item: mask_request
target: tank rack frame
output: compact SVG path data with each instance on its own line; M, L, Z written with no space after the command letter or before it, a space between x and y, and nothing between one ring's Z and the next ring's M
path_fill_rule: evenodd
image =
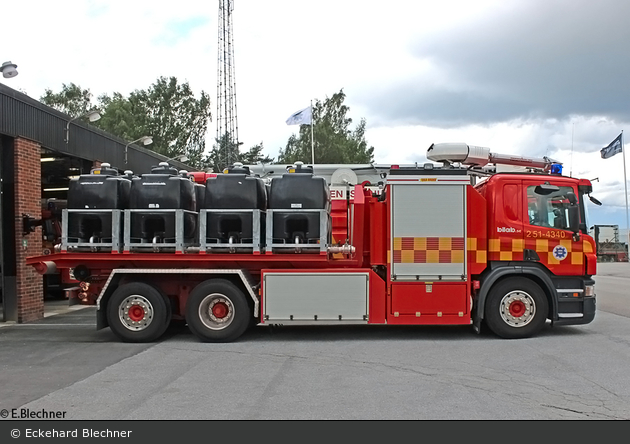
M62 209L62 229L61 252L74 251L109 251L113 253L151 251L155 252L166 251L187 252L192 247L199 247L200 252L241 252L245 249L255 253L291 252L302 253L326 253L329 245L331 223L329 213L323 209L269 209L265 210L213 209L203 209L198 212L180 209ZM252 243L213 243L206 237L208 216L220 212L233 213L252 213ZM303 242L289 242L273 237L273 213L292 213L319 213L319 237L307 239ZM143 242L131 237L131 224L132 214L152 213L175 213L175 242ZM93 238L87 241L68 237L68 221L72 213L83 214L110 213L112 218L112 231L111 236L99 238L107 240L105 243ZM187 213L196 217L196 228L193 238L184 239L184 217ZM265 223L265 238L262 234L263 219Z
M105 251L120 252L121 246L120 233L122 209L62 209L62 227L61 246L62 251L74 250L75 251ZM97 239L91 239L87 242L83 241L78 238L68 236L68 227L71 214L78 214L111 213L112 223L112 233L100 238L111 240L110 242L92 242Z
M197 219L198 213L194 211L179 209L124 209L124 227L123 231L124 243L124 251L140 251L149 249L156 252L175 249L176 252L183 252L186 247L195 246L196 242L196 234L192 239L187 241L184 237L184 214L193 214ZM174 213L175 217L175 242L138 242L136 238L131 238L131 219L132 213L135 214L149 213L147 214L164 213Z
M199 242L200 250L206 252L214 250L218 252L226 250L230 252L245 249L260 253L262 251L261 236L261 215L265 212L258 209L249 210L229 209L201 209L199 213ZM252 214L252 243L240 242L236 243L230 242L209 242L210 238L206 237L207 231L208 216L220 213Z
M330 225L328 212L324 209L267 209L266 240L266 251L269 252L292 250L296 252L301 252L305 250L315 250L321 253L327 252ZM306 213L319 213L319 231L320 235L318 239L307 239L307 242L312 241L317 241L317 244L307 243L299 243L277 242L279 240L273 238L273 216L274 212L279 213L290 213L292 212L301 214Z

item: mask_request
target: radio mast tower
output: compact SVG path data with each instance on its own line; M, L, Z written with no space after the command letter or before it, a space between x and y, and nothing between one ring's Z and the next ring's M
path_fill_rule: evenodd
M233 0L219 0L218 37L217 89L217 116L216 139L224 153L220 156L225 163L228 167L234 160L239 148L235 82L235 72L233 42L232 22Z

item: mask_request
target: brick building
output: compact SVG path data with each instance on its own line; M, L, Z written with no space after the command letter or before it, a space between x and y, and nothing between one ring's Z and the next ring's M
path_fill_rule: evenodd
M129 142L100 130L81 119L75 119L5 85L0 83L0 212L1 216L0 229L1 313L0 322L27 322L43 318L45 296L54 276L43 277L25 264L25 257L42 254L44 250L43 228L36 228L34 232L24 231L24 215L41 221L43 204L66 200L69 180L73 176L89 173L92 168L105 161L122 171L131 170L136 174L149 173L152 166L168 158L136 145L129 145L125 158L125 147ZM177 168L188 169L187 165L170 160Z

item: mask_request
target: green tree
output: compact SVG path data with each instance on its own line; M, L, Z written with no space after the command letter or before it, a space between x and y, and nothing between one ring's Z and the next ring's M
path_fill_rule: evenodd
M215 143L211 151L205 158L203 163L206 168L212 168L214 172L221 172L227 167L233 165L236 161L246 165L256 164L257 162L268 163L273 163L274 159L262 153L264 149L263 142L253 146L246 152L240 152L240 144L237 145L234 141L231 141L228 132L219 140L215 139Z
M241 153L240 162L246 165L251 165L255 164L259 162L264 163L273 163L274 159L262 153L264 149L262 140L260 143L253 146L247 152Z
M312 117L314 123L313 132L313 142L315 163L347 164L356 163L371 163L374 159L374 148L368 144L365 138L366 123L365 119L361 119L354 130L350 129L353 120L346 116L350 108L343 104L346 95L342 90L322 102L318 100L313 104ZM296 161L311 162L311 125L300 125L299 134L290 136L284 149L280 149L277 163L292 163Z
M210 97L202 90L200 99L196 99L188 83L179 83L175 77L166 78L161 77L146 90L135 90L126 98L116 93L111 97L104 95L98 98L104 106L104 114L99 127L127 139L134 140L149 134L153 140L151 149L168 157L173 157L184 154L189 158L188 163L199 166L202 164L202 156L205 150L205 136L211 115L210 108ZM111 117L106 117L112 110Z
M118 92L114 92L111 97L106 94L100 96L98 99L103 111L101 119L95 123L95 125L128 141L135 140L146 135L151 135L147 126L147 117L142 113L145 111L135 107L131 101ZM150 147L150 149L155 149L155 144Z
M153 143L147 147L168 157L174 157L185 154L189 159L187 163L201 168L203 164L203 154L205 150L205 139L208 123L211 118L209 95L202 91L199 100L195 97L187 82L181 83L174 77L167 78L161 77L146 90L135 90L126 97L116 91L113 95L104 94L98 97L98 107L102 112L102 118L93 124L98 127L127 141L135 140L147 135L152 137ZM60 93L54 93L48 89L40 99L43 103L65 112L73 116L77 116L94 107L91 102L92 93L73 84L68 85L64 84Z
M215 139L215 143L209 153L205 158L203 163L206 168L212 168L214 172L222 172L226 167L230 166L235 162L240 162L240 153L238 144L231 138L229 133L225 133L221 138Z
M94 105L91 103L92 95L89 89L83 89L74 83L66 84L64 83L60 92L55 94L51 89L45 89L44 95L40 98L40 102L74 117L85 114L94 108Z

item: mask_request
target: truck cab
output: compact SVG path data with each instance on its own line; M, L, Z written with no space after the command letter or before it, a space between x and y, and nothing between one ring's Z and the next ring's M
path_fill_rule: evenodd
M455 162L466 166L471 174L478 179L474 187L486 203L487 239L482 239L478 244L487 243L487 265L480 274L472 277L478 282L479 290L475 297L473 323L478 330L483 321L502 337L521 337L534 321L541 323L536 313L544 310L552 325L585 324L591 322L595 315L595 291L592 276L596 275L597 262L595 242L587 230L588 225L585 201L587 197L597 204L596 199L590 197L592 186L589 180L562 176L562 164L548 158L531 158L508 155L494 154L487 148L454 143L433 145L428 149L428 158L448 164ZM507 165L503 172L496 170Z

